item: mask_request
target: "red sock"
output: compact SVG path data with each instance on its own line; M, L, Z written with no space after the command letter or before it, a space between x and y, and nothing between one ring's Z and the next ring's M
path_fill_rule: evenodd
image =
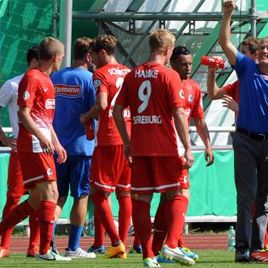
M54 217L56 206L56 204L48 200L43 200L40 205L40 209L38 211L38 215L40 226L40 246L39 251L42 255L46 254L50 247L50 243L52 239L53 226L55 217Z
M131 218L132 211L132 207L130 195L118 195L117 200L118 198L119 206L119 234L120 238L124 245L126 245L128 234L129 227Z
M161 250L164 243L166 237L166 233L167 227L165 214L166 206L166 202L159 204L155 217L154 224L154 232L152 246L153 251L156 257L156 255L158 255Z
M22 203L18 205L4 218L0 224L0 236L6 230L13 227L17 224L22 221L26 218L32 213L34 213L34 210L30 205L27 200Z
M95 232L93 248L97 248L104 244L105 233L105 229L103 224L95 210L94 211L94 220Z
M179 239L178 243L178 247L185 247L185 244L183 236L183 232L182 232Z
M136 246L141 245L141 242L139 237L137 233L135 231L134 243L133 241L133 246Z
M20 197L19 198L15 197L7 196L7 198L5 206L3 210L2 217L3 219L8 216L8 215L17 205L19 203ZM11 237L14 227L12 227L7 229L2 233L1 240L1 247L8 249L10 248Z
M120 238L117 232L116 227L114 223L112 212L107 198L102 193L96 192L92 195L92 200L94 204L94 208L96 212L102 221L103 224L111 240L112 246L117 246L119 241L120 241Z
M264 239L264 247L267 248L268 246L268 224L267 227Z
M152 250L152 246L151 231L152 227L150 215L150 204L144 201L136 200L132 199L132 204L133 212L132 214L135 231L138 235L141 241L143 252L143 258L153 257L154 255L153 251Z
M188 203L188 199L185 197L181 195L176 195L173 200L167 200L166 203L166 215L165 213L167 224L167 233L166 244L171 248L175 248L178 246L178 242L183 231L183 228L185 220L185 216L187 209Z
M38 212L31 214L29 218L30 236L29 240L29 244L28 248L30 249L35 248L39 248L40 236L40 228L38 216Z

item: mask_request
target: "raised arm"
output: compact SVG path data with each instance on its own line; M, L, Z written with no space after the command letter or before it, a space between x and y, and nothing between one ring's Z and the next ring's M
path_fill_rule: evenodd
M227 57L229 61L232 65L235 65L236 61L237 50L235 46L232 44L231 39L231 18L233 11L235 8L235 4L234 0L228 0L230 1L225 1L223 4L223 19L221 23L220 33L219 38L219 43Z

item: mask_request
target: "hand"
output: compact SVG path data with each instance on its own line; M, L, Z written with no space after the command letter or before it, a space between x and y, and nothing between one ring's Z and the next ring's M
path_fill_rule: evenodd
M132 163L132 158L131 153L130 144L124 144L124 152L125 156L131 166Z
M65 149L59 144L58 144L56 145L55 146L55 150L57 154L57 160L56 158L57 163L61 164L65 162L67 158L67 154Z
M38 137L38 138L40 142L41 148L42 148L44 153L54 154L54 150L55 150L53 143L48 139L44 136L40 136L42 137Z
M3 136L2 142L5 146L10 147L14 150L16 151L16 139L13 139L15 138L5 136L4 138Z
M214 162L214 156L212 151L211 148L206 148L205 151L205 158L207 165L206 163L206 167L207 167L213 164Z
M193 164L194 160L193 156L190 149L186 150L185 151L184 157L185 159L185 168L189 169Z
M230 96L225 94L224 96L223 94L222 101L223 99L222 105L223 103L223 107L226 107L230 109L235 112L239 112L237 111L239 110L237 102Z
M81 113L83 114L80 114L80 121L83 125L84 124L87 122L86 118L86 114L85 113Z
M236 6L235 1L233 0L224 0L223 5L223 10L224 14L230 14L232 13Z

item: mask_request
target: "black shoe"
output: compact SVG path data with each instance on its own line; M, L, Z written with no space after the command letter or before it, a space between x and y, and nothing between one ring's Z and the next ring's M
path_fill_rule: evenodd
M237 249L235 255L235 262L249 262L250 260L250 253L249 249Z
M59 255L60 254L58 250L57 249L56 244L53 238L50 243L51 249L52 252Z

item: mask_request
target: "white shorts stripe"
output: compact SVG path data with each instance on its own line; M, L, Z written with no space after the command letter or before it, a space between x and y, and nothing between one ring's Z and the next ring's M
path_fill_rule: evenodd
M96 181L94 181L94 185L95 184L100 187L103 188L111 190L115 190L116 187L103 184L100 183Z
M23 184L27 184L27 183L31 182L44 178L44 175L42 175L40 176L34 177L24 181Z
M179 181L178 183L171 184L159 186L157 187L131 187L131 190L134 191L141 191L156 190L161 190L163 189L176 187L180 185Z

